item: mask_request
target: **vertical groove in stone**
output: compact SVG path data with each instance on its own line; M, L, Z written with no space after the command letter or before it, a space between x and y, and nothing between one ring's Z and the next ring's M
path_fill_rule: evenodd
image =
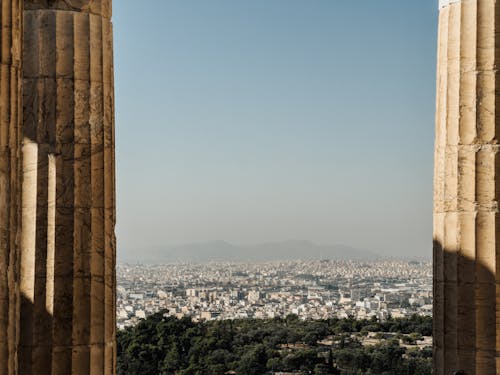
M114 137L114 96L113 92L114 82L113 59L113 37L111 23L104 23L103 28L103 82L104 116L103 130L104 142L104 222L105 248L104 259L105 263L104 268L104 283L105 291L104 295L105 313L104 331L105 349L105 373L115 373L115 347L113 344L116 333L116 325L115 318L116 314L115 307L116 296L115 292L116 288L115 268L116 258L116 242L114 230L114 224L116 220L115 213L115 171L114 146L115 142Z
M435 368L437 373L444 371L444 285L443 254L442 247L444 243L443 231L444 223L444 211L442 207L445 200L445 179L444 166L446 146L446 102L447 96L445 95L447 84L447 64L438 64L437 78L436 115L435 148L435 156L434 173L435 177L434 188L434 220L433 224L434 238L434 251L433 255L434 273L433 287L434 301L433 310L434 322L433 326L434 346L433 355ZM438 44L438 61L447 61L447 49L448 27L449 15L448 8L444 8L439 15Z
M461 21L462 15L460 3L449 5L449 12L447 54L448 63L447 94L446 142L445 165L447 173L445 180L445 195L450 208L446 213L444 219L444 246L446 250L443 255L444 263L444 309L445 313L444 320L444 344L447 349L444 353L445 373L453 373L458 366L458 271L459 238L458 199L459 193L458 152L460 121L460 73Z
M115 216L113 59L112 50L111 2L107 0L81 1L74 5L61 1L25 0L24 86L26 91L24 103L24 128L26 137L38 146L37 177L37 200L36 247L35 308L38 297L43 303L45 316L51 324L50 330L41 329L26 335L33 354L30 367L23 374L49 373L53 375L80 374L115 374L115 245L114 230ZM50 36L47 41L38 37L41 28ZM50 332L50 337L40 340L42 332Z
M103 82L103 39L104 35L102 18L90 16L91 68L91 111L90 126L92 195L91 226L92 238L91 249L91 294L93 298L91 309L91 340L93 344L91 348L91 370L97 372L104 372L104 318L105 314L104 297L104 249L105 245L104 238L104 155L103 150L104 140L103 135L104 111Z
M75 107L75 140L76 144L75 169L75 207L75 234L74 293L73 297L75 309L73 316L76 323L73 332L73 344L75 348L73 352L73 359L74 367L80 368L83 373L90 373L90 350L88 344L90 340L90 312L91 304L90 281L91 274L90 267L91 250L89 245L91 240L90 221L91 191L87 185L90 180L90 128L89 124L90 110L90 25L87 15L78 13L74 17L74 49ZM79 181L85 182L80 186Z
M21 63L20 59L21 43L21 20L22 6L20 0L2 0L0 7L0 333L0 375L15 374L17 370L17 354L19 314L18 315L19 297L18 271L19 263L19 250L18 235L20 227L20 219L19 213L21 188L20 183L20 120L19 116Z
M52 375L70 374L73 368L72 355L72 339L74 323L73 315L74 311L73 287L74 283L74 248L75 234L77 229L75 225L75 132L74 115L75 111L74 60L74 31L72 14L67 12L49 11L38 12L52 14L56 20L55 36L56 40L56 71L55 78L57 90L57 107L55 147L56 151L56 199L55 270L54 316L53 332Z
M474 373L475 351L476 311L470 305L475 299L475 269L474 264L476 256L476 237L475 233L476 219L474 204L476 193L475 187L476 173L476 151L468 147L458 147L458 187L459 235L458 273L458 318L458 356L457 367L468 373ZM460 57L459 126L459 145L473 145L477 137L476 120L476 98L475 93L476 81L477 3L473 1L461 3Z
M28 374L32 373L32 353L33 331L33 317L35 274L36 215L36 196L38 153L38 148L36 143L32 141L24 140L22 149L23 157L23 175L22 198L22 229L21 248L20 271L20 292L21 296L20 313L20 319L22 323L20 330L19 357L19 370L20 374Z
M39 14L36 19L38 31L38 50L43 52L44 56L39 62L38 70L44 79L37 81L38 95L37 120L36 124L29 124L29 126L37 126L32 131L37 135L35 140L38 145L38 157L37 188L35 266L35 298L33 315L34 325L32 347L32 353L33 369L43 368L50 373L51 365L52 329L53 317L46 311L47 299L46 291L47 281L48 224L49 164L49 155L54 152L53 142L55 131L55 122L57 114L56 103L57 88L52 78L56 72L56 43L55 32L56 20L51 14ZM31 95L25 91L24 96Z
M38 87L34 85L27 85L23 81L23 95L30 91L30 96L23 96L23 107L27 101L31 104L33 110L29 112L23 110L23 178L22 201L22 216L21 261L20 274L21 308L22 326L20 330L19 369L21 374L30 373L32 369L32 353L35 293L35 263L36 241L37 180L38 164L38 146L36 132L35 115L38 108ZM30 39L23 38L23 48L30 48L37 49L39 45L38 36L32 35ZM25 26L37 27L36 18L25 19ZM35 69L34 62L23 59L23 68Z
M46 303L46 311L49 316L53 316L54 308L54 287L55 265L55 228L56 206L56 164L54 155L50 154L48 158L48 179L47 230L47 243L46 266L46 283L45 287ZM52 332L52 327L49 327L49 332Z
M436 127L434 217L434 365L436 374L449 374L462 369L467 375L480 374L496 374L500 341L497 332L499 309L497 270L499 266L498 247L496 237L499 228L497 206L499 186L496 180L496 171L499 167L498 160L496 94L496 63L500 45L495 35L499 5L493 0L459 1L444 7L440 12Z
M497 207L495 166L496 156L498 151L495 118L495 49L495 21L496 5L495 0L483 0L478 2L477 33L477 124L478 140L482 148L477 152L476 171L476 199L479 207L477 215L476 244L476 279L478 284L476 303L477 318L476 325L476 373L483 374L496 373L496 328L496 300L496 227Z
M494 58L496 68L494 77L495 81L495 117L494 115L495 131L498 133L500 125L500 111L496 109L500 109L500 95L498 94L500 78L500 71L497 66L500 59L500 38L498 35L498 28L500 24L500 4L497 3L494 17L495 29L497 30L497 34L495 35ZM500 283L498 283L498 278L495 278L496 284L495 291L496 297L495 310L495 332L500 333ZM500 245L497 240L495 247L496 249L495 254L495 275L500 275ZM500 175L500 153L497 152L495 158L495 168L494 172L496 177ZM500 183L495 183L495 194L497 205L500 195ZM496 207L497 211L497 215L495 225L495 233L500 233L500 221L498 217L498 207ZM496 334L496 354L500 352L500 334ZM497 354L495 366L498 372L500 369L500 358Z

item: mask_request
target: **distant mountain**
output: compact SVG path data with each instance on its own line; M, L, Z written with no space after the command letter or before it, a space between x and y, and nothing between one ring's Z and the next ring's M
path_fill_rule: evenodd
M371 252L343 245L319 245L308 241L296 240L266 243L250 246L235 245L224 241L216 241L158 248L143 249L119 255L120 261L126 262L157 263L225 261L260 262L278 260L319 260L323 259L344 260L374 260L382 258Z

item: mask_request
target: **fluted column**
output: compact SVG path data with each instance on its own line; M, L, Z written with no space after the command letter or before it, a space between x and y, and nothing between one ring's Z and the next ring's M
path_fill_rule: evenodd
M115 374L115 247L114 226L115 220L113 56L111 16L111 0L24 0L23 91L23 163L24 167L21 278L21 319L20 374L84 375L93 374Z
M493 0L445 0L440 2L435 160L434 215L434 349L435 375L449 375L460 369L467 374L492 375L500 373L500 242L496 239L500 233L498 205L500 190L500 166L498 136L500 121L497 63L500 56L500 42L496 34L500 26L500 2Z
M18 212L20 200L20 154L19 150L20 138L20 84L21 72L20 68L21 34L21 21L22 9L20 0L2 0L0 4L0 138L0 375L16 374L17 368L17 360L16 355L19 317L18 312L19 303L18 298L18 241L19 217Z

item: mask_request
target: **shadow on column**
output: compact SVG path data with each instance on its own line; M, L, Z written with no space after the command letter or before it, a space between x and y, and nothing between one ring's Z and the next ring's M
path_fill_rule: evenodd
M496 375L496 288L495 273L485 264L486 260L478 259L471 259L463 254L460 250L447 249L438 241L434 241L434 270L433 287L434 309L433 313L434 365L434 375L462 375Z
M50 375L52 372L52 347L51 342L53 317L44 307L38 306L25 296L21 296L21 331L18 357L19 375L26 375L45 374Z
M51 142L41 142L34 136L24 142L32 147L24 153L24 166L23 215L22 253L21 260L21 285L20 345L18 361L21 375L66 375L72 372L73 317L74 307L73 283L74 277L74 209L66 203L73 202L73 189L66 188L74 184L72 163L74 150L73 145L66 146L62 152L56 154ZM55 134L54 125L50 126L50 134ZM57 166L61 172L58 177L55 173Z

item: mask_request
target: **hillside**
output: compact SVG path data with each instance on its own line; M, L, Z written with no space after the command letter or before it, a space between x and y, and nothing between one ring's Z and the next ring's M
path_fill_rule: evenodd
M383 324L373 320L334 319L317 321L303 321L293 314L283 319L259 320L254 319L199 322L194 322L187 318L179 320L159 313L142 321L136 326L118 332L118 375L222 375L226 374L249 375L265 375L280 371L298 374L337 375L349 374L422 375L431 374L432 358L432 348L426 344L416 345L422 337L432 333L432 318L415 316L408 319L391 319Z

